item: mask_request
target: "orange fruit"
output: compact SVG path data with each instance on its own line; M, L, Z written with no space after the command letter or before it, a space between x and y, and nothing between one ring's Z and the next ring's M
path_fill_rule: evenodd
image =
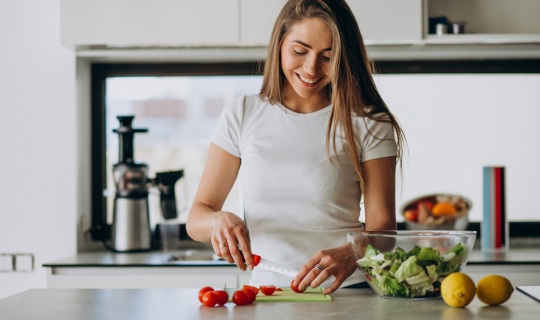
M432 214L437 217L439 216L446 215L451 215L456 214L457 210L454 204L447 202L440 202L436 204L435 204L432 209Z

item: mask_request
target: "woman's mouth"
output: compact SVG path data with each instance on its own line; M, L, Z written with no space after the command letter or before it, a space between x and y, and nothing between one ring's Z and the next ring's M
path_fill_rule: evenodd
M297 76L299 80L303 82L305 85L309 86L313 86L322 78L310 78L303 76L300 74L296 73Z

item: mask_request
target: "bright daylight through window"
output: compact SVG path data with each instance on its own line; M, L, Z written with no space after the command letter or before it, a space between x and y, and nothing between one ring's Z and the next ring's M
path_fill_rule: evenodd
M211 134L224 107L232 103L241 95L258 93L262 82L262 76L168 76L166 77L111 77L106 80L105 122L106 160L107 179L106 184L108 223L112 222L112 209L114 197L114 184L111 171L114 164L118 162L119 142L118 135L112 131L120 126L117 116L132 115L134 119L132 124L134 128L147 128L148 132L134 134L134 161L147 164L149 168L149 176L154 177L156 172L175 170L184 170L184 176L176 184L175 190L180 221L185 221L190 206L195 193L204 167ZM159 191L149 193L151 221L156 224L161 219L159 207ZM238 204L238 192L236 185L225 205L226 208L235 208Z

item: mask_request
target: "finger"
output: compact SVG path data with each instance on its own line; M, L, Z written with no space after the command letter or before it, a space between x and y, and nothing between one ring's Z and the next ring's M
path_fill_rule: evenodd
M319 264L317 264L313 269L311 273L315 274L314 275L314 279L310 284L311 288L316 288L329 278L332 274L328 269L326 269Z
M324 289L323 294L330 294L337 290L340 286L342 282L336 280L336 281L332 283L332 285L327 288Z
M218 241L216 237L212 236L211 239L211 244L214 251L216 255L217 255L222 258L222 256L220 248L220 241Z
M242 261L245 263L250 270L253 270L254 264L253 259L253 255L251 251L250 244L249 232L245 232L240 236L238 238L238 243L241 253L240 251Z
M235 234L228 234L226 235L228 244L227 251L228 254L231 259L232 260L228 262L234 263L243 271L245 271L246 267L246 265L243 259L243 256L238 246L238 240Z

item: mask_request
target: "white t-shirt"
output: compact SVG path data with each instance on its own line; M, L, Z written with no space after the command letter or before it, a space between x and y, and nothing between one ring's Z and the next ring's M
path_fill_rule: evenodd
M297 269L301 267L319 250L337 247L347 243L346 232L364 229L359 221L361 192L357 175L343 148L340 134L336 139L339 162L331 150L332 164L326 151L326 136L331 106L309 114L296 113L279 104L270 104L258 95L240 97L235 104L226 107L211 138L212 142L240 159L239 185L243 200L243 214L250 233L252 252L272 261ZM354 122L356 132L362 139L361 161L397 155L393 129L390 123L373 121L367 118L355 117ZM288 286L293 278L254 268L250 285L272 284L278 286ZM357 270L342 286L365 281ZM378 139L367 133L368 128Z

